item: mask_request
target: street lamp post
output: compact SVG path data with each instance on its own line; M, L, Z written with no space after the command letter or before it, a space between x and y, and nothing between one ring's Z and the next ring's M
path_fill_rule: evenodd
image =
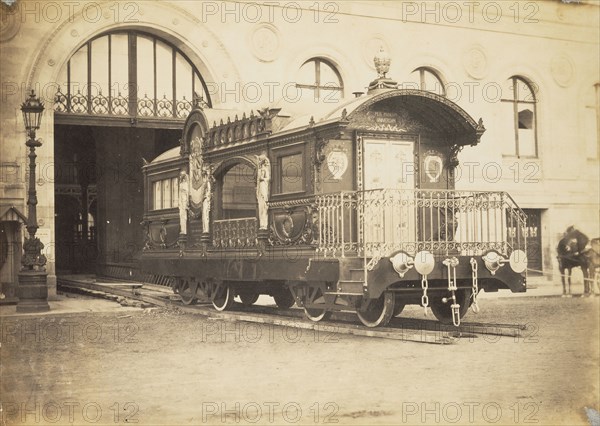
M47 273L45 268L46 258L42 251L44 244L35 236L38 228L37 220L36 157L35 149L43 144L40 139L36 139L36 130L40 128L41 119L44 108L43 103L37 98L32 90L28 99L21 105L27 136L26 146L30 149L28 155L30 162L29 185L27 207L28 205L27 230L30 238L25 238L23 256L21 260L22 266L19 277L17 312L40 312L49 310L47 282Z

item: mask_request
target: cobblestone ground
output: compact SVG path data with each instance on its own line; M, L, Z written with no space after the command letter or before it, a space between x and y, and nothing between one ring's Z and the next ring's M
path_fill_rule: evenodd
M528 335L518 338L489 336L463 337L445 346L360 337L248 323L228 323L163 309L26 318L2 318L1 379L2 424L322 424L588 424L585 407L599 410L599 298L507 297L482 300L482 312L477 316L469 312L467 320L528 324ZM422 316L419 308L406 308L406 316Z

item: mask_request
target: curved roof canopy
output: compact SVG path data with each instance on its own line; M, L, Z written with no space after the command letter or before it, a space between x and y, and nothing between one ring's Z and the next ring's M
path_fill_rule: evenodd
M388 89L356 98L339 105L320 116L305 116L294 120L286 126L285 131L310 125L311 118L315 125L341 120L347 120L351 123L353 118L368 109L373 107L377 104L386 104L391 110L398 109L406 110L425 124L433 131L446 135L451 138L453 143L461 145L474 145L479 142L481 135L486 131L481 119L477 122L465 111L455 103L442 96L426 91L410 89Z

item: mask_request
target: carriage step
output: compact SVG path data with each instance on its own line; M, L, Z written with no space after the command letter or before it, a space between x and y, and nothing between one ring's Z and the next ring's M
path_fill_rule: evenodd
M339 280L337 286L337 290L336 294L344 293L362 295L363 291L364 280Z

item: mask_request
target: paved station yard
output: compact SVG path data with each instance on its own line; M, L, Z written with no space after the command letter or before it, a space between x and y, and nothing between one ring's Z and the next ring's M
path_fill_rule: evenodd
M0 393L2 425L19 424L237 424L508 424L589 424L585 409L592 417L599 408L599 298L518 297L507 292L480 300L482 311L476 316L470 311L465 321L528 324L527 332L519 337L467 335L455 339L453 345L437 345L335 334L334 327L320 331L241 322L233 323L180 312L171 308L124 308L114 302L64 294L46 315L14 315L8 306L0 309L2 328L0 355ZM403 315L422 317L422 309L410 306Z

